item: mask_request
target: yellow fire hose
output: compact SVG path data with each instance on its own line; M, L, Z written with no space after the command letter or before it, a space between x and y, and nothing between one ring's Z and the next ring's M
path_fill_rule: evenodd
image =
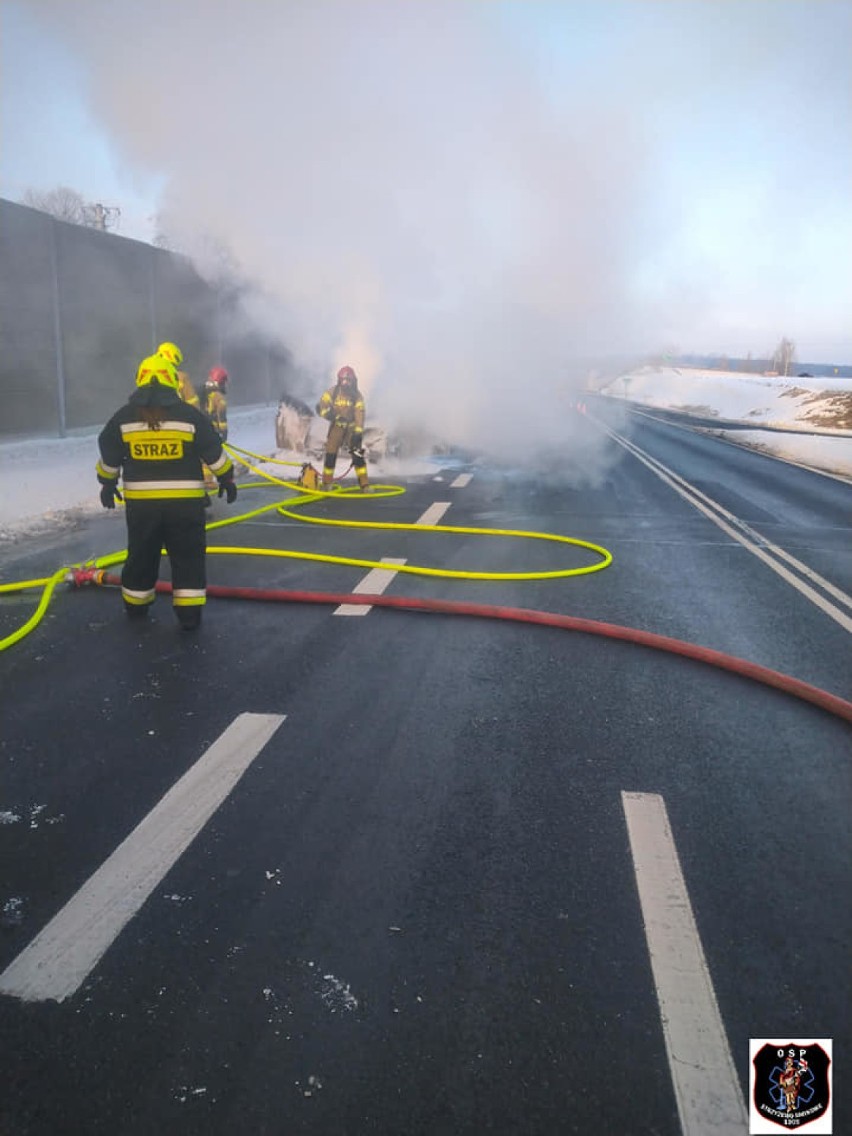
M305 523L334 527L429 533L458 534L546 541L583 548L595 554L601 559L590 565L535 572L481 572L454 570L406 564L394 564L394 571L429 577L489 581L532 581L572 577L603 570L613 561L610 552L599 545L562 535L521 530L481 528L477 527L336 520L309 516L293 511L298 507L326 498L337 500L374 500L405 493L403 486L374 484L369 497L357 487L306 490L299 482L276 477L246 459L253 458L265 464L302 467L303 463L273 459L227 443L225 447L234 461L260 477L260 481L240 485L240 491L274 485L297 493L285 503L275 502L244 513L207 524L207 531L211 532L271 512ZM38 626L58 585L72 576L75 569L102 570L123 562L127 554L127 549L61 568L50 577L0 585L0 595L38 588L43 589L35 612L18 630L0 641L0 651L7 649L22 639ZM268 556L366 568L387 568L387 562L383 561L299 551L219 545L206 548L209 555Z
M852 702L788 675L715 650L642 630L548 612L451 601L380 595L359 595L359 599L372 605L408 610L425 610L451 615L494 618L569 630L623 640L708 664L793 695L852 723ZM329 494L315 489L289 501L290 509L276 503L207 526L208 532L273 510L300 521L345 527L519 537L572 544L596 552L602 560L584 568L568 568L548 572L508 573L463 572L409 565L394 565L394 571L424 575L483 580L539 580L579 575L604 569L612 562L611 554L600 546L568 537L518 530L340 521L305 516L291 512L293 506L309 503ZM44 589L35 613L18 631L0 642L0 651L19 641L38 625L59 582L66 580L119 586L119 577L107 577L106 568L126 559L126 550L69 569L61 568L50 577L0 586L0 594L37 587ZM346 603L351 594L288 592L272 589L232 588L212 585L207 589L211 595L241 599L309 603ZM208 553L286 557L372 568L387 567L385 562L279 550L221 546L207 548ZM238 459L266 481L297 491L304 486L277 478ZM399 486L378 486L376 495L390 496L405 492ZM336 492L335 497L363 497L356 489ZM271 460L242 449L238 452L267 462ZM170 585L159 581L156 586L158 592L170 591ZM239 447L227 447L233 455ZM257 488L262 482L241 488ZM295 461L275 464L298 465Z

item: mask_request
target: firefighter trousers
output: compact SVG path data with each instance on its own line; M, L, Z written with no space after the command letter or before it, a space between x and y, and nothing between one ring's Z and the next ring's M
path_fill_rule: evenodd
M351 446L351 437L354 427L349 425L340 425L335 423L330 426L327 437L325 449L323 479L326 483L332 480L340 447L345 444ZM354 469L359 482L363 487L367 482L367 471L366 462L363 456L356 456L355 451L351 451Z
M170 561L174 608L203 605L206 600L206 547L205 510L202 498L163 500L126 500L126 518L128 534L128 554L122 573L122 593L125 603L132 607L153 603L155 596L155 585L158 578L162 548L167 552Z

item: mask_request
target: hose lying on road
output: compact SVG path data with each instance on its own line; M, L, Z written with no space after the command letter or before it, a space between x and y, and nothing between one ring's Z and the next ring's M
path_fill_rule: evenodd
M506 620L586 633L625 641L682 656L764 684L809 702L847 721L852 723L852 703L803 681L774 670L713 649L650 632L595 620L529 609L434 599L363 594L310 592L208 585L207 594L215 598L331 605L352 604ZM101 585L120 586L120 578L101 571L83 569L79 573L79 583L93 582ZM171 584L159 580L155 589L161 593L171 593Z
M207 594L213 597L282 602L341 605L355 603L379 607L508 620L599 635L677 654L749 678L811 703L852 723L852 703L803 681L725 653L661 635L599 621L535 610L464 602L377 595L276 590L208 585ZM280 480L247 462L246 455L267 462L271 459L229 446L233 456L253 472L261 475L265 481L302 494L283 505L279 502L207 525L208 532L273 510L295 519L318 524L365 528L428 531L547 540L580 546L598 555L600 560L592 565L544 572L510 573L483 573L442 570L413 565L395 565L393 570L423 575L473 579L510 580L552 579L599 571L611 564L611 554L600 546L555 534L459 527L344 521L305 516L291 511L294 506L314 502L330 494L305 490L297 483ZM64 579L78 586L88 583L120 586L120 577L108 575L106 569L124 561L126 550L69 569L63 568L48 578L0 586L0 593L40 586L45 588L36 612L18 631L0 642L0 651L18 641L31 631L43 617L55 588ZM387 567L386 563L294 551L208 546L208 553L265 556L285 556L373 568ZM378 496L394 495L405 491L399 486L380 486ZM361 494L344 490L333 493L334 499L355 499ZM161 581L156 584L157 592L171 592L171 584ZM298 463L272 460L274 464L293 465Z
M272 465L295 465L299 463L266 458L238 447L225 446L235 459L262 478L260 483L241 484L240 492L272 485L297 493L284 502L276 501L246 512L241 512L205 525L208 533L273 512L304 523L330 527L409 531L421 534L433 532L544 541L581 548L598 558L590 564L539 571L507 572L498 573L466 570L454 570L410 564L395 564L396 572L433 577L472 580L505 581L530 581L574 577L603 570L612 563L612 555L607 549L593 543L559 534L517 530L455 526L344 520L311 516L294 511L296 506L316 504L321 499L331 497L336 501L349 502L366 499L358 487L335 487L333 494L323 490L307 490L297 482L283 480L251 464L247 459L252 456ZM14 632L0 641L0 653L17 643L34 629L44 616L56 586L64 579L72 580L76 570L106 569L123 562L128 554L126 549L70 567L63 567L50 577L0 585L0 596L39 587L44 590L34 615ZM387 562L304 551L208 545L207 554L279 557L372 569L387 568ZM369 501L404 494L405 488L396 485L374 485Z

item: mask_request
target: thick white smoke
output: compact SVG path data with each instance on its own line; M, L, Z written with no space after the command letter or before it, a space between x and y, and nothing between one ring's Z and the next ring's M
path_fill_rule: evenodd
M675 294L664 287L645 303L638 290L665 232L667 203L657 199L657 133L673 94L690 88L689 35L665 39L651 57L639 58L628 37L614 35L611 51L592 66L571 50L572 26L588 18L587 5L561 5L566 73L557 84L516 37L523 5L454 0L90 0L30 0L88 63L92 103L129 165L168 176L164 213L172 232L206 234L231 250L243 273L278 303L264 317L322 389L340 362L355 365L374 414L421 425L455 441L500 448L565 437L565 403L583 384L588 357L660 347L678 325L671 308L706 305L703 282L689 276ZM742 47L705 5L697 4L694 50L722 73ZM770 65L751 54L751 67Z

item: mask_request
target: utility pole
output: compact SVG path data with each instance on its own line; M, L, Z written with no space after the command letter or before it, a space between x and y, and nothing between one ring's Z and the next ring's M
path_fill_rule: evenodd
M56 238L56 220L52 217L48 217L53 317L54 345L57 391L57 411L59 436L64 439L67 434L66 376L64 361L64 343L61 313L61 296L59 282L58 257Z

